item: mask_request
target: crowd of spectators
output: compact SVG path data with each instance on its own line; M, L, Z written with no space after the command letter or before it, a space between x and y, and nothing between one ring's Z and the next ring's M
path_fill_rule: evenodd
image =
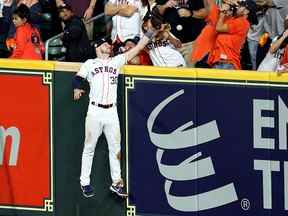
M117 54L128 50L135 46L149 25L155 26L151 21L153 11L157 10L161 16L158 34L137 57L130 61L129 64L151 65L169 67L202 67L224 69L245 69L263 71L287 71L288 66L288 7L287 0L172 0L83 0L79 1L73 0L0 0L0 58L44 59L44 45L45 41L53 36L63 32L61 38L62 44L65 48L64 61L77 62L83 62L88 59L96 56L94 45L97 40L109 36L113 45L113 52ZM106 14L95 22L87 22L90 18L102 13Z

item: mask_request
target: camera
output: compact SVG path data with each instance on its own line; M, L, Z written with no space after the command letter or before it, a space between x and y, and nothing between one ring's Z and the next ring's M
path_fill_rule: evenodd
M226 15L236 16L237 12L238 5L237 7L237 5L225 3L225 4L229 6L229 8L223 11Z
M229 4L229 11L231 11L232 15L232 16L236 16L238 6L236 5Z

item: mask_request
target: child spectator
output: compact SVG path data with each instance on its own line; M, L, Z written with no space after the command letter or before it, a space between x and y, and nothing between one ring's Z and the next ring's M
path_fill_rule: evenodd
M44 46L41 39L39 31L31 24L30 17L30 11L28 7L24 4L20 4L17 9L13 12L12 19L13 22L16 28L16 33L14 38L15 40L15 47L12 48L12 55L8 58L23 59L34 59L39 60L43 59L44 50Z

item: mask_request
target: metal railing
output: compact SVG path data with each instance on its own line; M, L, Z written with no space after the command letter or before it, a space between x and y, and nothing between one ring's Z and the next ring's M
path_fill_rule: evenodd
M64 33L62 33L64 32L60 33L52 37L47 40L46 39L45 46L45 60L48 60L49 56L49 52L48 51L50 43L55 40L62 37ZM95 16L86 21L85 24L88 24L97 20L105 16L104 13L102 13L100 14Z

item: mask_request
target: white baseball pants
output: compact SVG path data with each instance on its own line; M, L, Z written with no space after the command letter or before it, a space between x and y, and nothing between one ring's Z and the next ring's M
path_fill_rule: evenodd
M116 106L106 109L101 108L90 104L88 110L86 118L85 131L85 139L83 152L82 156L82 160L80 180L80 184L83 186L90 184L90 177L94 153L99 136L104 132L108 144L109 154L109 159L110 169L112 181L114 184L119 182L121 179L121 173L120 162L117 156L120 152L121 148L120 143L121 140L119 120Z

